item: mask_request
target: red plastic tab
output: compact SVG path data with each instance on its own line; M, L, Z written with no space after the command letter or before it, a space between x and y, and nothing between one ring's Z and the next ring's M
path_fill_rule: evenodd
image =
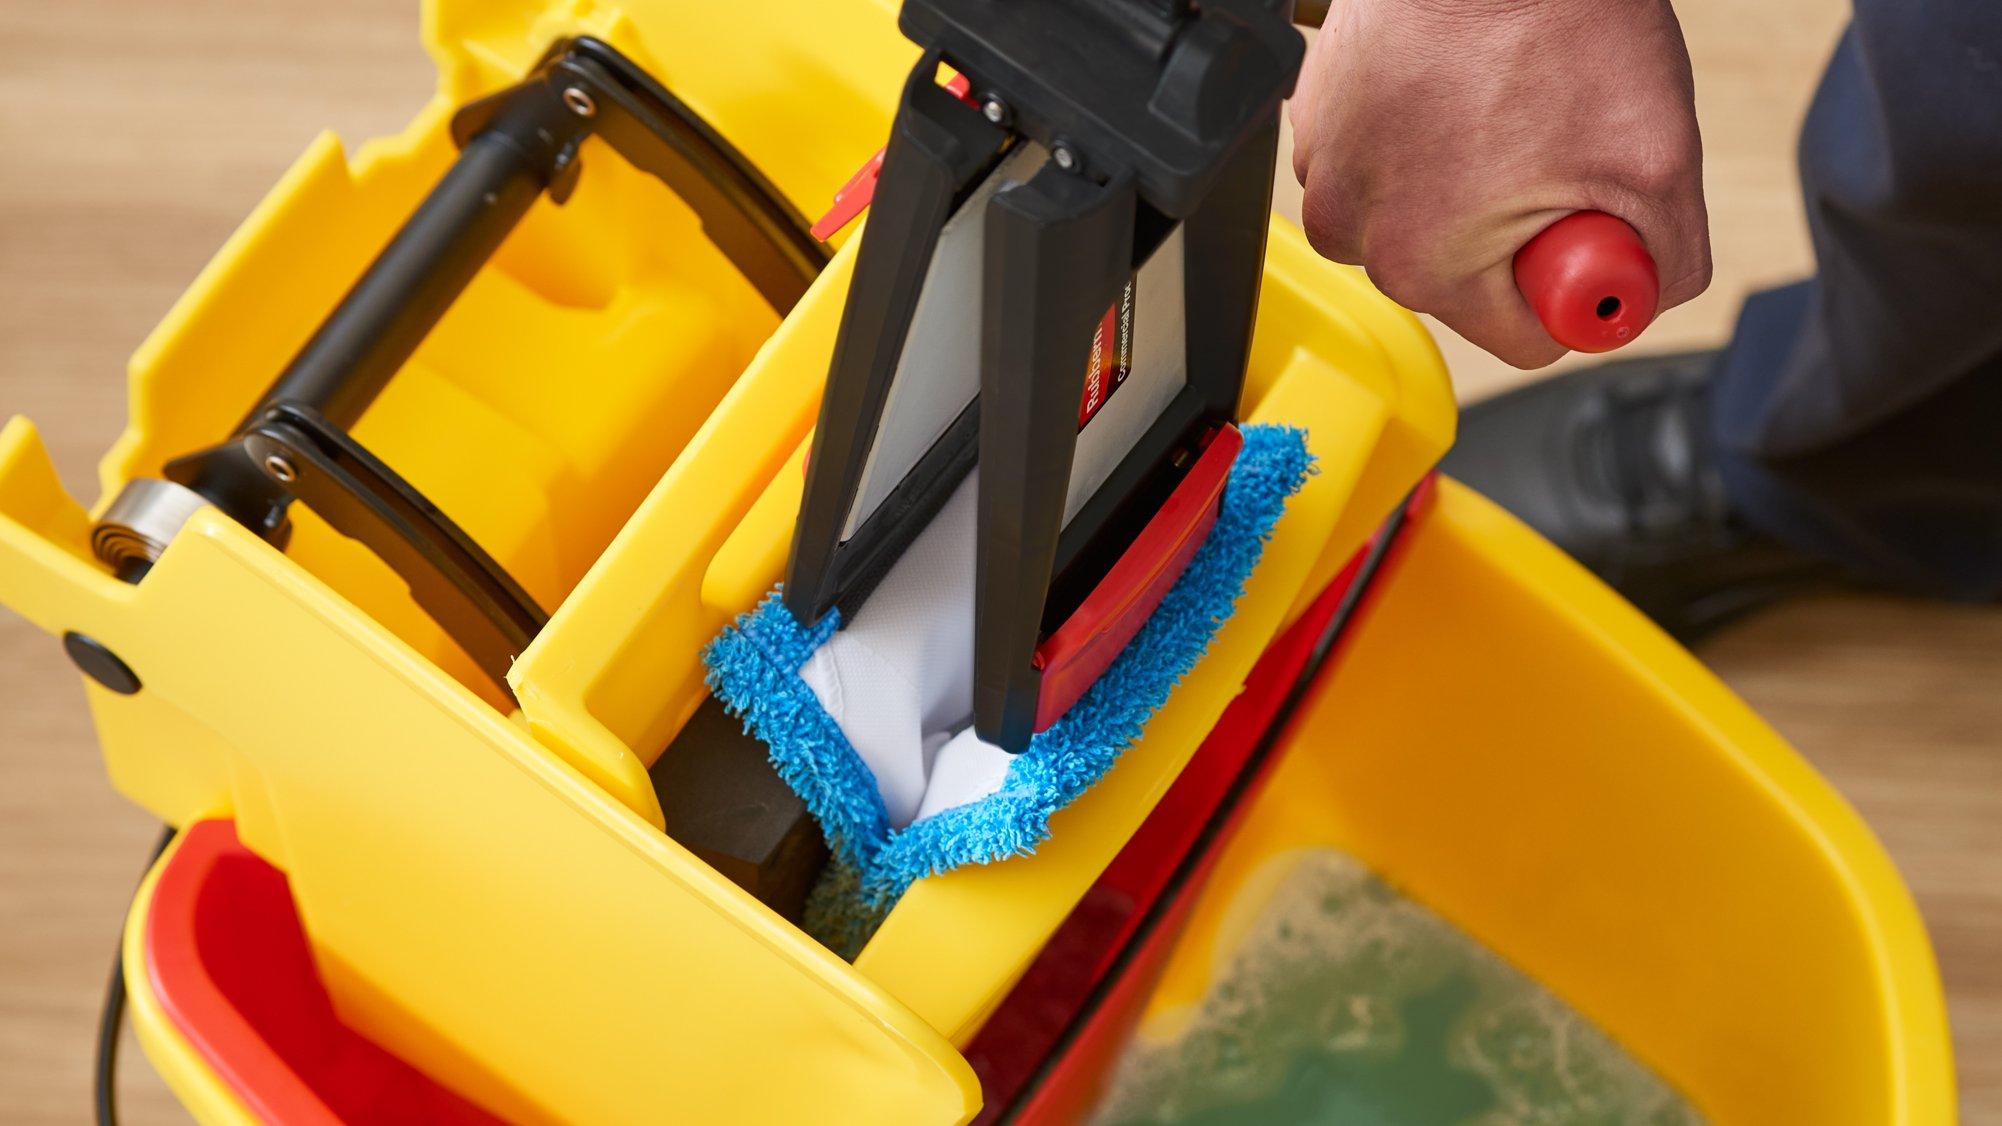
M1136 538L1068 620L1040 643L1033 660L1042 673L1035 725L1037 732L1046 729L1066 712L1106 670L1173 586L1214 524L1229 471L1244 441L1236 427L1226 424L1212 433L1192 468Z
M878 150L834 194L832 207L810 227L813 237L824 242L857 218L872 202L886 150ZM961 100L971 104L970 81L965 75L958 75L945 84L945 88Z
M864 211L872 200L886 150L879 150L834 194L832 207L810 227L812 235L823 242L845 227Z
M1658 309L1659 285L1656 265L1638 234L1624 221L1602 212L1586 211L1572 214L1551 224L1521 248L1513 261L1516 285L1553 339L1570 350L1591 353L1611 351L1631 342L1650 324Z

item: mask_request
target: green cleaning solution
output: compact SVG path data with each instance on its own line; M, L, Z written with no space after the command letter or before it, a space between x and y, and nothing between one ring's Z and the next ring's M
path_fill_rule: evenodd
M1702 1120L1677 1092L1554 995L1428 910L1401 896L1357 861L1332 850L1310 850L1274 860L1286 869L1258 903L1239 904L1252 916L1191 1012L1152 1014L1116 1069L1095 1121L1100 1126L1146 1123L1235 1124L1329 1123L1392 1126L1543 1126L1599 1124L1682 1126Z

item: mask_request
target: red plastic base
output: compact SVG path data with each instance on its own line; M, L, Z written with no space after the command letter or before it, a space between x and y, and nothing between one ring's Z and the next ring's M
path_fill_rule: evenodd
M142 943L152 991L172 1023L247 1107L264 1121L292 1124L337 1122L483 1124L501 1122L341 1023L316 971L283 874L240 845L230 821L205 821L187 828L155 886Z

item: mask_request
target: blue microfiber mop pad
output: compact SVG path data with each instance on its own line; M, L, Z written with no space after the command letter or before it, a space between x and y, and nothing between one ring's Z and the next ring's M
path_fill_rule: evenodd
M811 629L800 626L775 593L728 628L703 652L711 690L769 749L776 770L820 822L833 859L808 904L806 928L829 947L852 958L911 882L959 867L1031 853L1049 834L1049 818L1101 778L1202 655L1241 594L1286 503L1312 470L1303 432L1295 428L1260 424L1243 428L1244 442L1225 488L1217 522L1179 579L1120 656L1076 705L1011 762L999 792L893 830L874 776L800 675L801 666L839 627L833 612Z

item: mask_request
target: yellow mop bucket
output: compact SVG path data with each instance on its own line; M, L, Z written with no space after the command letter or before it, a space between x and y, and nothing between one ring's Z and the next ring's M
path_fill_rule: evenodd
M1318 260L1290 224L1274 224L1241 417L1302 427L1320 470L1291 502L1230 621L1112 773L1058 818L1037 855L919 881L851 963L837 957L668 837L648 768L704 699L699 648L780 579L803 484L800 469L854 261L850 244L822 265L785 249L786 209L814 210L882 140L900 79L917 58L886 2L778 0L753 14L682 0L501 5L434 0L423 23L440 91L405 132L346 157L330 136L316 142L214 260L132 362L131 424L100 470L105 500L90 512L66 495L27 421L0 431L0 598L67 644L81 665L113 784L185 835L150 876L128 920L124 963L141 1043L186 1104L207 1122L317 1117L546 1121L964 1121L983 1108L982 1079L964 1055L1164 798L1276 643L1330 605L1326 590L1451 442L1451 389L1424 330L1352 272ZM1476 498L1450 486L1409 516L1398 555L1270 759L1265 788L1182 901L1193 914L1154 1004L1171 1009L1198 989L1226 901L1269 856L1317 843L1345 847L1560 993L1720 1120L1932 1121L1950 1117L1951 1079L1937 977L1911 901L1855 814L1717 684L1594 582ZM584 141L565 202L537 201L352 429L354 438L465 532L548 616L511 666L452 641L395 570L320 517L301 509L282 550L214 507L190 509L136 584L116 576L91 536L121 494L230 431L454 158L453 120L584 37L661 82L684 124L683 150L766 207L721 212L705 186L637 165L616 136ZM270 989L230 978L230 935L264 935ZM447 541L439 566L479 569L479 552ZM301 1057L301 1022L322 1034L318 1061ZM379 473L338 448L327 465ZM1094 1090L1075 1074L1044 1090ZM1039 1114L1026 1087L1008 1105Z

